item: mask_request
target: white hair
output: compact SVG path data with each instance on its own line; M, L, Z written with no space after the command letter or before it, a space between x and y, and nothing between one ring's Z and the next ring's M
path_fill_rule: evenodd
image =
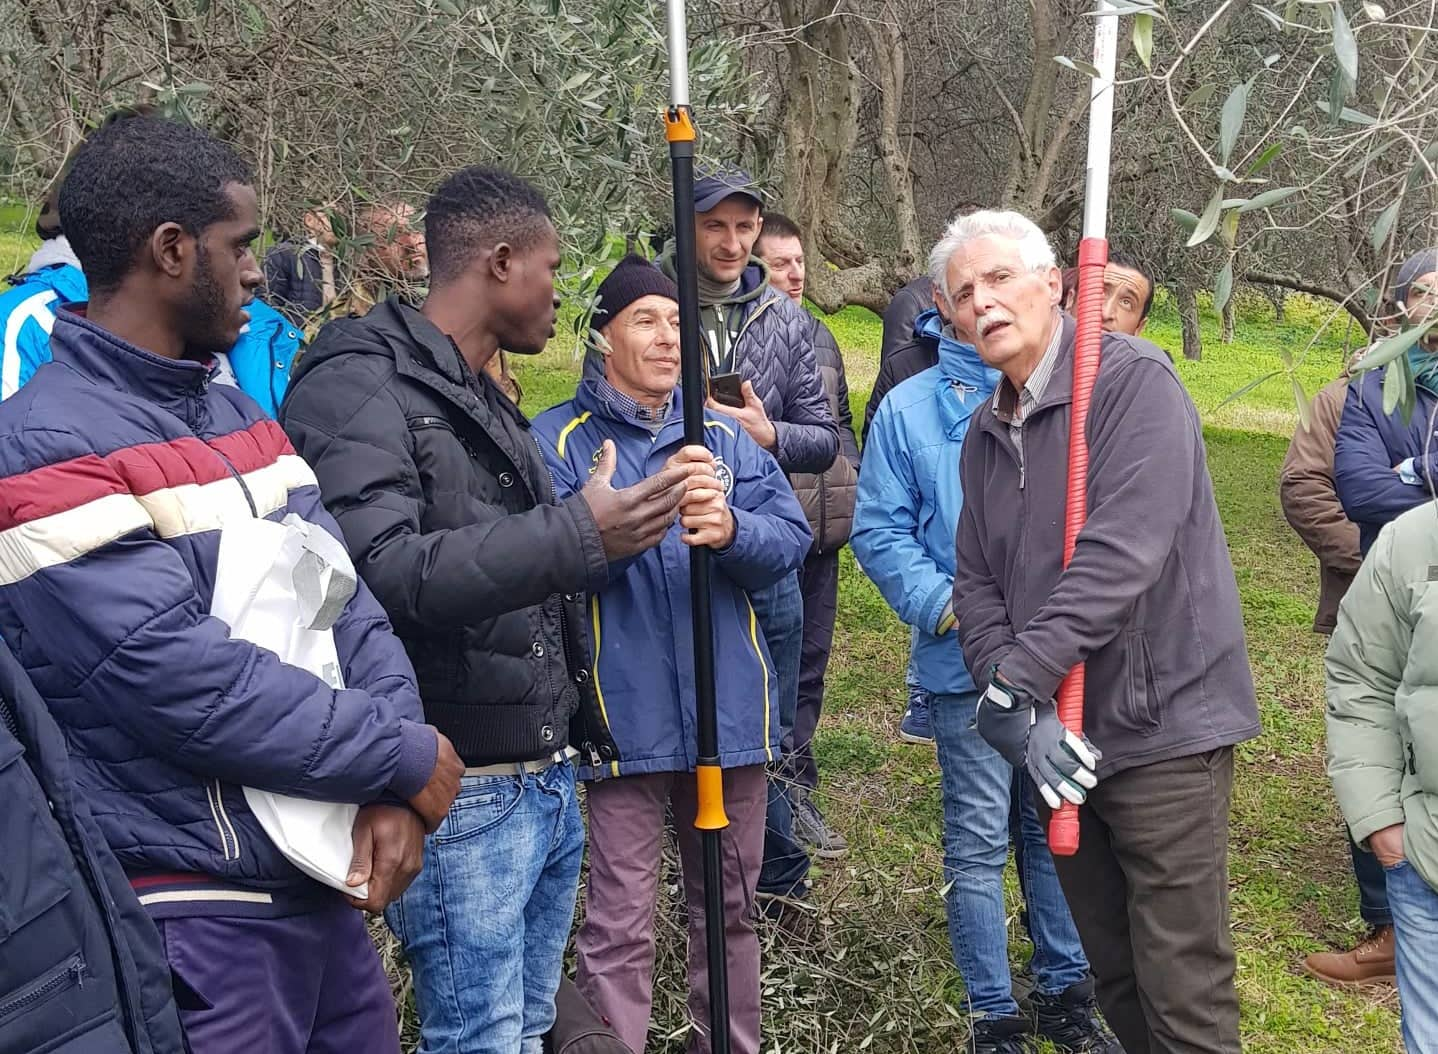
M1030 219L1015 211L981 210L954 218L929 255L929 276L948 302L951 296L948 279L948 266L953 254L971 242L987 236L999 236L1017 241L1022 264L1033 271L1044 271L1057 266L1055 255L1043 231Z

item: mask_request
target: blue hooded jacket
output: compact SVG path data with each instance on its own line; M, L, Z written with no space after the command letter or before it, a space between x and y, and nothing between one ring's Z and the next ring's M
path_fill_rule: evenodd
M1432 499L1431 487L1438 483L1438 430L1429 435L1438 395L1421 385L1416 388L1416 405L1407 423L1398 411L1385 415L1382 405L1386 367L1363 373L1350 382L1335 444L1334 473L1336 490L1348 518L1360 527L1360 549L1365 555L1384 525L1408 510ZM1406 478L1393 469L1412 458L1411 475Z
M51 356L50 337L60 305L87 301L88 285L81 269L69 264L56 264L24 275L22 280L0 297L0 399L10 398ZM258 403L268 416L275 417L288 385L291 367L301 347L302 333L262 300L255 299L245 308L251 319L226 357L237 386Z
M933 693L961 693L975 690L954 630L936 634L952 594L955 565L955 540L963 499L959 470L962 442L973 417L990 404L1000 373L982 362L974 348L946 333L937 311L931 308L916 319L915 335L938 342L939 364L898 384L886 395L871 423L860 474L851 544L859 564L903 622L914 627L913 659L920 684Z
M63 303L84 301L88 296L86 280L79 268L68 264L55 264L27 274L12 287L0 295L0 399L8 398L30 379L38 368L50 359L49 342L57 308Z
M423 788L433 769L437 740L423 719L411 664L379 606L362 582L333 627L345 685L342 690L246 641L230 638L228 626L210 615L222 530L228 522L295 513L339 538L340 530L321 504L315 477L275 423L238 389L213 384L201 363L166 359L135 347L66 308L57 317L52 337L53 359L0 408L0 630L64 732L77 779L103 835L127 871L198 874L227 885L312 895L319 888L278 852L246 804L242 785L323 801L365 803L391 794L405 800ZM275 902L267 892L230 897L238 906Z
M593 679L602 715L617 746L620 759L607 766L581 768L581 779L694 769L697 737L693 672L689 552L677 521L658 546L610 568L609 583L589 598ZM706 446L713 452L730 486L728 495L736 530L730 547L714 555L712 589L720 764L727 768L766 763L777 757L780 739L778 689L768 650L748 595L777 581L802 564L812 540L804 514L776 461L730 419L706 413ZM533 425L561 498L577 493L587 482L606 438L616 447L615 489L633 485L661 470L666 460L684 445L680 392L675 389L671 413L657 434L626 419L618 408L609 404L590 366L574 399L538 415Z

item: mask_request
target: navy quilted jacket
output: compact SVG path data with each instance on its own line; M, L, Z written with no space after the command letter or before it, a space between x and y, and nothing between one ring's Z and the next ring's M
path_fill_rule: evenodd
M1438 430L1429 436L1438 404L1438 395L1422 386L1416 388L1416 406L1407 422L1397 410L1388 415L1383 408L1383 386L1387 367L1363 373L1350 382L1335 443L1334 470L1336 491L1348 518L1360 528L1360 551L1366 555L1383 526L1406 511L1431 500L1433 482L1438 480ZM1413 471L1420 483L1407 483L1393 468L1412 457Z
M104 836L127 871L179 871L262 888L305 887L309 882L276 851L245 804L242 785L326 801L364 803L389 793L408 799L425 784L433 768L437 740L423 721L412 668L382 611L362 584L334 629L347 689L341 690L247 642L230 638L226 626L209 615L222 527L240 517L299 515L341 537L322 505L314 476L273 421L239 390L211 383L205 365L162 358L130 345L66 308L60 312L52 334L53 360L0 408L0 634L16 653L65 735L79 786Z

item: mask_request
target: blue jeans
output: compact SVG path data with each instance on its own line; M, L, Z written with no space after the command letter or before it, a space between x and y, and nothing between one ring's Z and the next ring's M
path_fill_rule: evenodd
M750 594L757 622L764 635L777 680L780 724L783 740L790 741L797 709L803 637L803 598L797 570L768 588ZM779 896L802 896L810 863L807 851L793 838L791 783L776 771L777 766L770 770L763 865L758 885L759 892Z
M1009 820L1013 770L981 737L973 725L978 693L934 694L931 713L942 779L946 903L952 952L964 982L972 1013L987 1016L1012 1016L1019 1012L1012 995L1003 878L1009 850ZM1023 868L1022 884L1027 898L1028 922L1034 946L1032 965L1038 992L1055 995L1086 979L1089 971L1079 937L1058 881L1035 806L1032 784L1026 779L1022 798Z
M573 763L562 761L537 774L466 776L446 819L426 842L424 868L404 894L386 910L386 921L401 942L412 970L421 1030L420 1054L540 1054L543 1036L554 1022L554 998L562 973L564 952L573 919L584 841Z
M1438 1050L1438 974L1432 967L1438 956L1438 893L1407 860L1385 870L1388 900L1393 915L1396 943L1396 972L1401 1002L1403 1039L1410 1054L1435 1054Z

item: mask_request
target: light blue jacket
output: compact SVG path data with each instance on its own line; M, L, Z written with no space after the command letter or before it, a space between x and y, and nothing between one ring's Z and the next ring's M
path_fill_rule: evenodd
M50 336L55 320L55 313L61 304L84 302L88 296L87 282L80 268L61 263L26 274L20 282L0 297L0 399L10 398L51 357ZM226 358L236 386L256 401L268 416L275 417L288 385L291 367L300 349L302 333L268 305L256 298L246 307L250 320Z
M682 527L676 522L658 545L625 562L611 563L608 585L589 597L594 686L603 718L619 750L619 760L606 767L581 766L581 779L673 771L691 771L696 765L697 745L688 548L681 540ZM747 594L770 586L801 565L813 540L801 508L775 459L752 441L734 419L706 413L705 442L720 466L736 528L733 542L713 558L711 585L719 755L723 768L762 764L778 758L780 738L778 688L768 647ZM613 440L616 450L615 488L629 487L658 472L685 441L678 389L670 416L657 434L624 418L587 370L574 399L540 414L532 424L561 499L577 492L587 483L605 439Z
M988 411L1000 373L982 363L976 351L944 332L937 311L930 309L916 319L915 334L939 342L939 364L908 379L891 390L874 416L863 453L851 545L859 564L901 619L914 628L913 660L920 684L933 693L957 693L975 690L955 632L936 633L951 597L955 568L955 538L963 499L959 471L962 442L974 414Z
M61 303L83 301L87 295L86 281L79 268L68 264L54 264L26 274L13 286L0 293L0 399L8 398L30 379L39 367L50 360L50 336L55 320L55 312Z

